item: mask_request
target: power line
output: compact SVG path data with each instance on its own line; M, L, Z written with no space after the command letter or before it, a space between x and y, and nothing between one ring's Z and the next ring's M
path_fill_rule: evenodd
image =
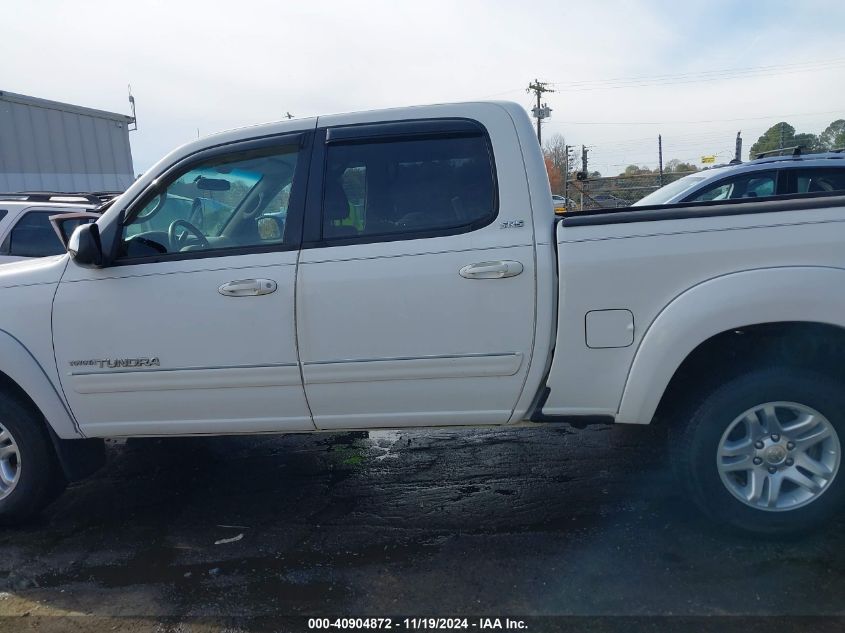
M805 61L788 64L779 64L745 67L736 67L706 71L686 72L660 75L625 77L586 80L574 83L578 84L609 83L614 83L622 81L638 81L643 80L685 77L700 75L709 75L723 73L749 72L788 69L799 67L838 64L845 63L845 57Z
M695 140L678 140L670 136L663 135L663 145L670 151L676 151L686 148L694 148L722 143L729 139L733 139L737 130L733 130L716 136ZM648 141L643 141L637 144L619 145L612 142L603 142L596 145L597 149L619 153L633 152L648 147L653 147L653 138Z
M670 85L727 80L757 76L774 76L837 69L845 65L845 58L830 60L772 66L753 67L663 75L596 80L553 82L553 85L564 87L566 91L581 91Z
M544 86L555 86L568 91L579 91L603 89L615 89L631 87L642 87L737 79L756 75L765 76L772 76L824 70L837 69L845 65L845 58L832 58L834 59L807 61L795 63L721 69L714 70L645 76L621 77L601 79L549 82L543 82ZM478 98L483 99L519 92L521 88L512 88Z
M692 141L722 138L725 134L729 134L733 135L735 131L735 126L731 126L694 133L688 133L672 134L670 140L676 141L680 140L684 141L688 140ZM651 142L653 141L653 136L643 136L645 137L617 139L609 143L602 143L602 146L613 145L613 146Z
M778 118L805 116L813 116L836 113L840 113L844 110L841 108L836 110L808 113L775 114L762 116L725 119L689 120L647 121L557 121L561 125L661 125L684 124L716 123L727 122L737 122Z
M695 146L721 141L728 137L733 137L736 129L722 131L717 134L708 135L702 137L690 138L679 136L666 136L664 139L664 145L677 147L680 146ZM621 142L611 141L599 143L601 148L611 148L615 151L635 150L645 146L651 147L653 143L653 137L651 138L637 140L636 142Z

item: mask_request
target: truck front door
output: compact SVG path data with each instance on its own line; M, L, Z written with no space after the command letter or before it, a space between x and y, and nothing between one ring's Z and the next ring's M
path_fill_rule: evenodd
M53 321L56 359L65 395L84 433L91 435L230 433L313 429L300 378L294 328L294 286L309 152L301 147L311 135L306 133L227 145L203 152L170 170L125 213L114 264L100 269L84 268L71 261L55 295Z

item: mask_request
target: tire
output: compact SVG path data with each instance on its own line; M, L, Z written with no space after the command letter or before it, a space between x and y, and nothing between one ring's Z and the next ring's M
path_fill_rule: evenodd
M824 524L845 503L845 466L842 458L845 445L845 392L839 382L806 369L779 367L745 373L714 389L694 407L687 424L675 425L671 438L676 476L684 493L713 520L753 533L784 534L801 532Z
M0 394L0 525L12 525L22 523L31 518L63 491L65 484L43 418L20 400L7 394ZM15 471L14 477L9 476Z

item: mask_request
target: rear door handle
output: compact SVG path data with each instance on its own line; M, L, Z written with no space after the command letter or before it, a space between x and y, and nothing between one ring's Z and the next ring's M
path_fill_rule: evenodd
M269 279L246 279L232 281L225 283L218 288L219 293L225 296L240 297L265 295L275 292L277 288L277 283Z
M459 272L461 276L468 279L497 279L516 276L522 273L524 269L523 265L519 261L505 260L503 261L491 261L472 264L462 267Z

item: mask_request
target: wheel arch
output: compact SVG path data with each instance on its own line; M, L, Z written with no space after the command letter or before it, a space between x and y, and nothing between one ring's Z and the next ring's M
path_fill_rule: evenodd
M33 407L42 415L48 426L59 439L74 439L84 437L78 427L58 388L50 378L44 368L24 344L10 333L0 329L0 389L22 399Z
M835 268L796 266L760 269L738 272L708 280L689 289L675 298L656 317L642 338L630 369L617 414L617 422L646 424L695 390L703 391L708 383L724 378L724 373L733 371L729 362L732 351L736 369L772 362L796 362L805 364L811 358L821 361L823 355L809 356L807 343L832 349L833 341L845 352L845 291L845 271ZM747 337L739 344L739 337Z

